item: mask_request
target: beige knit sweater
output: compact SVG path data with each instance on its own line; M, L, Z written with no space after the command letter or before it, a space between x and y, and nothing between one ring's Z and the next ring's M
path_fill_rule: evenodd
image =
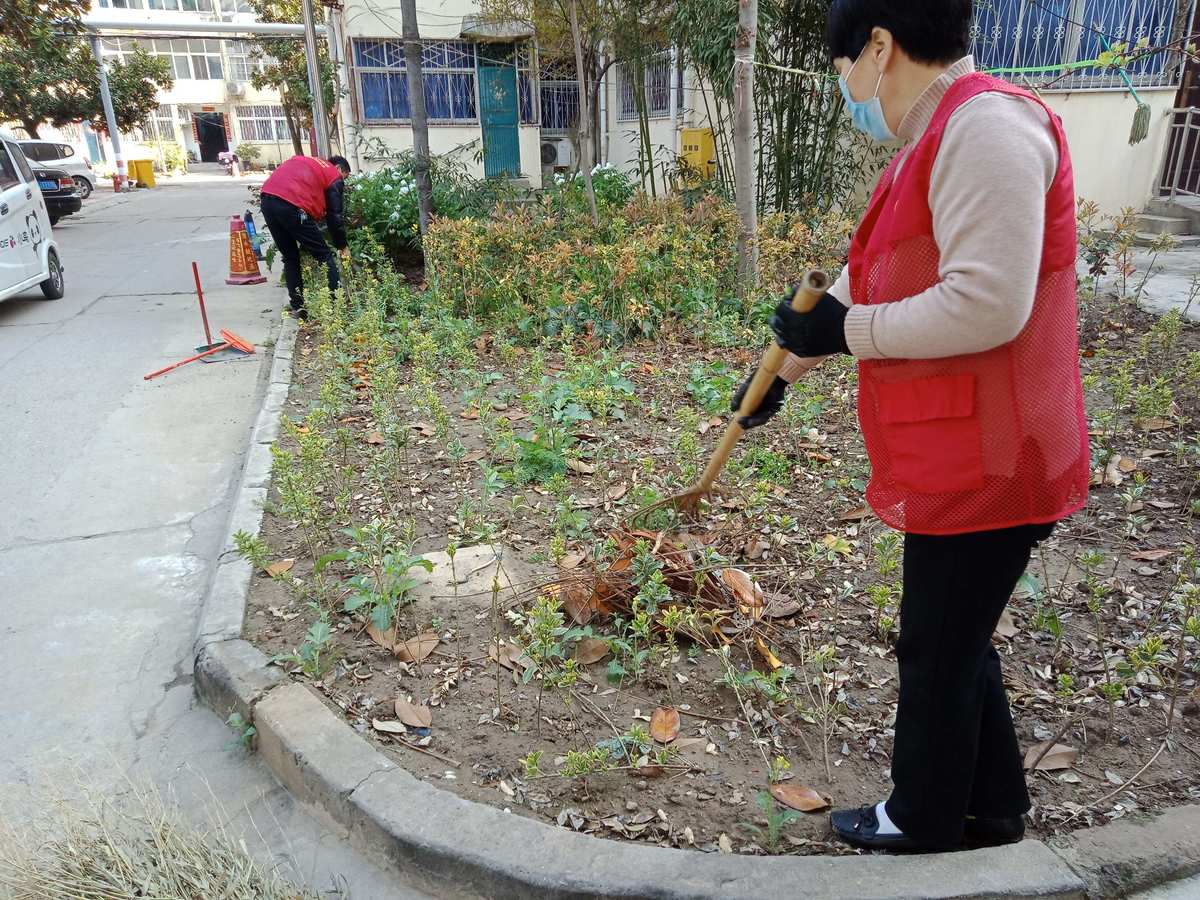
M851 305L849 269L845 268L829 292L849 308L845 323L846 341L855 358L931 359L985 351L1015 339L1029 319L1034 301L1044 233L1044 200L1058 169L1058 149L1045 109L1028 99L990 92L979 95L959 108L949 120L931 174L929 197L935 239L940 251L940 281L928 290L907 299L881 305ZM940 101L955 80L975 70L972 56L957 62L927 88L901 122L898 135L907 154L925 132ZM791 357L780 374L791 382L822 360Z

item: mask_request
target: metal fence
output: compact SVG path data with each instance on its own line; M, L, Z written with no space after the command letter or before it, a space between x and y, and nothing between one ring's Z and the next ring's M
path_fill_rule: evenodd
M1187 196L1200 196L1200 109L1194 108L1173 109L1167 151L1159 184L1159 194L1164 197Z
M1025 78L1036 84L1054 79L1053 90L1089 90L1126 89L1118 69L1081 65L1097 59L1110 45L1126 44L1137 57L1125 69L1137 87L1169 87L1179 83L1180 54L1163 52L1138 55L1136 49L1140 43L1151 48L1161 47L1184 35L1192 19L1196 0L975 0L976 17L972 30L972 48L978 67L1000 71L1018 81Z

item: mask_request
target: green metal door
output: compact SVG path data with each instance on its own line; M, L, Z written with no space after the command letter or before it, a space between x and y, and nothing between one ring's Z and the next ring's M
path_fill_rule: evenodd
M480 110L483 138L485 175L489 177L518 176L521 170L518 128L519 111L516 72L513 62L513 49L511 45L493 45L480 54L479 77Z

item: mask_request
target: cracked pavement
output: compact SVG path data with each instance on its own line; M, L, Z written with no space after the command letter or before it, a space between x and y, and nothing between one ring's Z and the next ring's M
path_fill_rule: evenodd
M228 287L228 217L246 210L248 180L201 176L131 195L97 194L55 229L66 271L67 296L51 303L36 293L0 303L0 449L0 658L4 665L0 709L0 806L6 819L34 814L52 798L76 794L78 780L101 793L120 792L127 778L152 780L190 815L201 815L218 802L256 850L321 890L336 882L356 897L414 897L392 872L380 870L357 856L339 836L301 810L256 758L228 748L232 733L193 697L191 651L202 597L217 558L242 459L271 367L264 347L278 330L285 292L275 284ZM260 345L254 357L208 364L197 362L146 383L143 374L190 355L205 340L192 289L191 260L199 262L212 329L226 328Z

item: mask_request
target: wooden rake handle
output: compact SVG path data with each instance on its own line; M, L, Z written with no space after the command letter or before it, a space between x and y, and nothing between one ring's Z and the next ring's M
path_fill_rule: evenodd
M788 357L788 351L777 343L773 341L766 351L755 375L745 394L738 410L713 454L697 486L700 491L709 492L745 430L739 423L742 418L756 412ZM809 270L794 293L791 306L797 313L807 313L813 309L830 286L829 276L821 270Z

